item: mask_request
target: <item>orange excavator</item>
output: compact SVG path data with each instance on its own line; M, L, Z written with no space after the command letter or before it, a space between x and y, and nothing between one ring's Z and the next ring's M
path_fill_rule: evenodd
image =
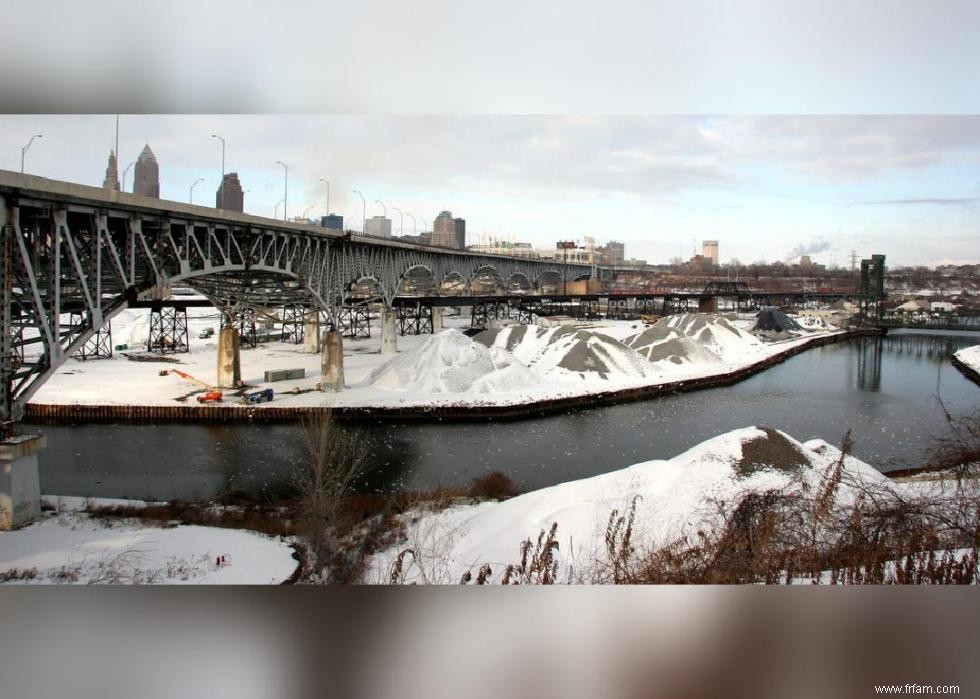
M221 402L223 398L223 393L217 388L186 373L176 369L169 370L163 370L159 372L159 376L165 376L173 374L194 382L204 387L206 392L202 395L197 396L198 403Z

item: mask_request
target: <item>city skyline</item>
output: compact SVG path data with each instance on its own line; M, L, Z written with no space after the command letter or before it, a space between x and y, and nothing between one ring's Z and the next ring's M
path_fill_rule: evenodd
M911 117L593 117L165 116L123 115L120 122L119 163L131 162L149 141L161 160L160 197L185 202L190 183L201 177L215 189L221 179L221 154L210 135L218 129L227 139L227 165L250 190L246 212L271 217L282 195L281 159L290 163L289 212L294 215L309 209L314 219L326 214L326 192L320 180L331 181L331 210L358 226L362 205L353 188L366 193L368 219L393 206L414 216L416 234L430 228L439 210L460 211L475 241L485 233L544 246L560 239L622 240L632 256L661 264L674 257L688 258L707 239L720 241L723 262L775 261L806 253L818 262L846 266L852 248L861 256L883 251L893 265L980 263L980 118L973 116ZM45 136L30 152L27 173L98 186L105 173L106 152L114 147L115 115L7 115L0 141L0 169L18 170L21 142L36 132ZM406 215L404 233L414 231Z

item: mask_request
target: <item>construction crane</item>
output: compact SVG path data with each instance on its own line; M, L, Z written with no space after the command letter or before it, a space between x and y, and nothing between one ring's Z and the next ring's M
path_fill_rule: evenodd
M205 382L198 379L185 372L175 369L163 370L159 372L159 376L165 376L173 374L196 383L204 387L205 391L204 395L197 396L198 403L221 402L223 398L223 393L216 387L210 385Z

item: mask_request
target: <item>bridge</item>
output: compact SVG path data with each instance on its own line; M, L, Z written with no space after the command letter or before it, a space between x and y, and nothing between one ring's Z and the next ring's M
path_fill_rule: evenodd
M219 385L233 385L237 380L239 330L234 319L249 310L288 306L305 309L307 322L318 323L322 316L336 341L325 344L325 371L337 389L342 386L342 352L337 331L345 305L367 284L382 303L382 352L396 352L393 301L405 288L420 285L435 291L446 284L469 290L489 281L500 287L529 291L590 275L589 265L481 254L352 235L312 225L291 223L0 170L0 277L2 300L2 394L0 398L0 422L7 435L33 393L70 356L84 346L101 327L145 292L180 284L191 286L222 311L223 327L219 336Z

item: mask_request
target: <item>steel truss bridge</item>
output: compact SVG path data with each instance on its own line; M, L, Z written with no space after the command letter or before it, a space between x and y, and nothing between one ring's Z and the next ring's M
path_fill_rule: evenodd
M292 306L321 311L332 325L338 323L354 287L369 282L389 309L409 277L427 276L430 289L452 282L466 290L482 279L492 279L504 288L532 289L589 276L589 265L480 254L401 243L395 240L354 237L312 225L294 224L0 170L0 289L2 308L0 424L6 434L33 393L67 357L78 351L116 314L138 299L139 293L183 283L202 293L229 318L258 309Z

